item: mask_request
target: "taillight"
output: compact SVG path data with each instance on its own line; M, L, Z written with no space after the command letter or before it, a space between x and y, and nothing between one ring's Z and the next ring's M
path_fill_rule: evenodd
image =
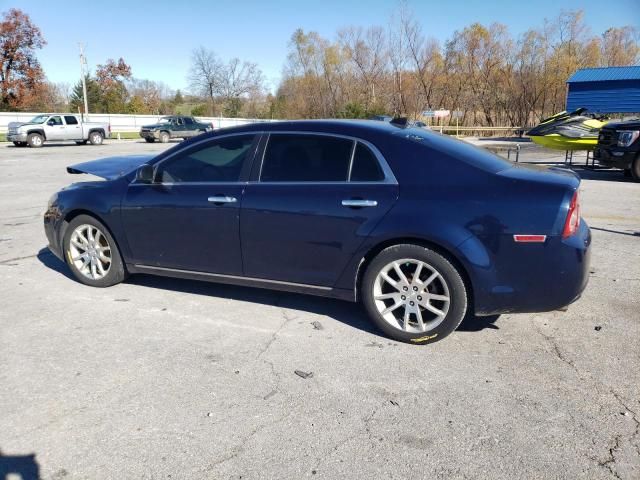
M580 213L579 196L578 191L576 191L571 201L565 222L564 227L562 234L562 238L567 238L575 234L578 230L580 223Z

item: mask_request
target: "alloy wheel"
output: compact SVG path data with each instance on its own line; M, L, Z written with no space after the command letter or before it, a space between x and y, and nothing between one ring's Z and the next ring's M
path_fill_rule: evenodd
M94 225L84 224L77 227L70 236L69 245L69 259L77 270L84 276L92 280L98 280L103 278L109 273L112 262L112 256L111 247L104 233Z
M448 313L451 301L448 285L441 273L424 261L413 259L399 259L388 264L380 270L373 285L373 296L376 307L382 318L393 327L409 333L420 333L432 330L442 323Z

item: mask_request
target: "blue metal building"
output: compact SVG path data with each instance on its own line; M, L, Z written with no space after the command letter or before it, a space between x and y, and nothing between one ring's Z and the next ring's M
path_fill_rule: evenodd
M586 108L593 113L640 113L640 66L589 68L576 71L568 80L567 99L566 111L572 111L582 107Z

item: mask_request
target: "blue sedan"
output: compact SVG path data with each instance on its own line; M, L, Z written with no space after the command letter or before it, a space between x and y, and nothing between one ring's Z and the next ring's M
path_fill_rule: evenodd
M290 291L362 302L372 321L389 336L400 341L424 344L438 341L453 332L467 314L491 315L509 312L540 312L561 309L577 299L587 284L590 253L590 229L580 217L579 178L568 170L515 165L486 151L419 128L376 121L301 121L246 125L199 135L154 157L138 156L108 158L70 166L67 172L93 174L106 180L75 183L52 196L43 222L51 251L66 263L80 283L102 288L124 281L129 274L144 273Z

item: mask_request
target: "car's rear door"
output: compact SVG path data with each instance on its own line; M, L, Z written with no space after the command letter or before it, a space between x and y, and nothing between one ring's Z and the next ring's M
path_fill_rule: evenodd
M82 140L83 136L82 128L78 121L77 117L70 115L65 115L64 120L66 124L65 139L72 140Z
M156 180L154 184L131 183L122 201L121 214L132 262L139 265L155 267L235 275L240 275L242 271L239 231L239 215L243 191L258 142L255 133L224 136L201 141L162 160L156 167Z
M260 170L246 187L241 214L241 236L245 276L327 287L333 286L358 247L397 199L398 186L383 158L374 146L351 138L334 135L310 133L271 133L266 141Z

